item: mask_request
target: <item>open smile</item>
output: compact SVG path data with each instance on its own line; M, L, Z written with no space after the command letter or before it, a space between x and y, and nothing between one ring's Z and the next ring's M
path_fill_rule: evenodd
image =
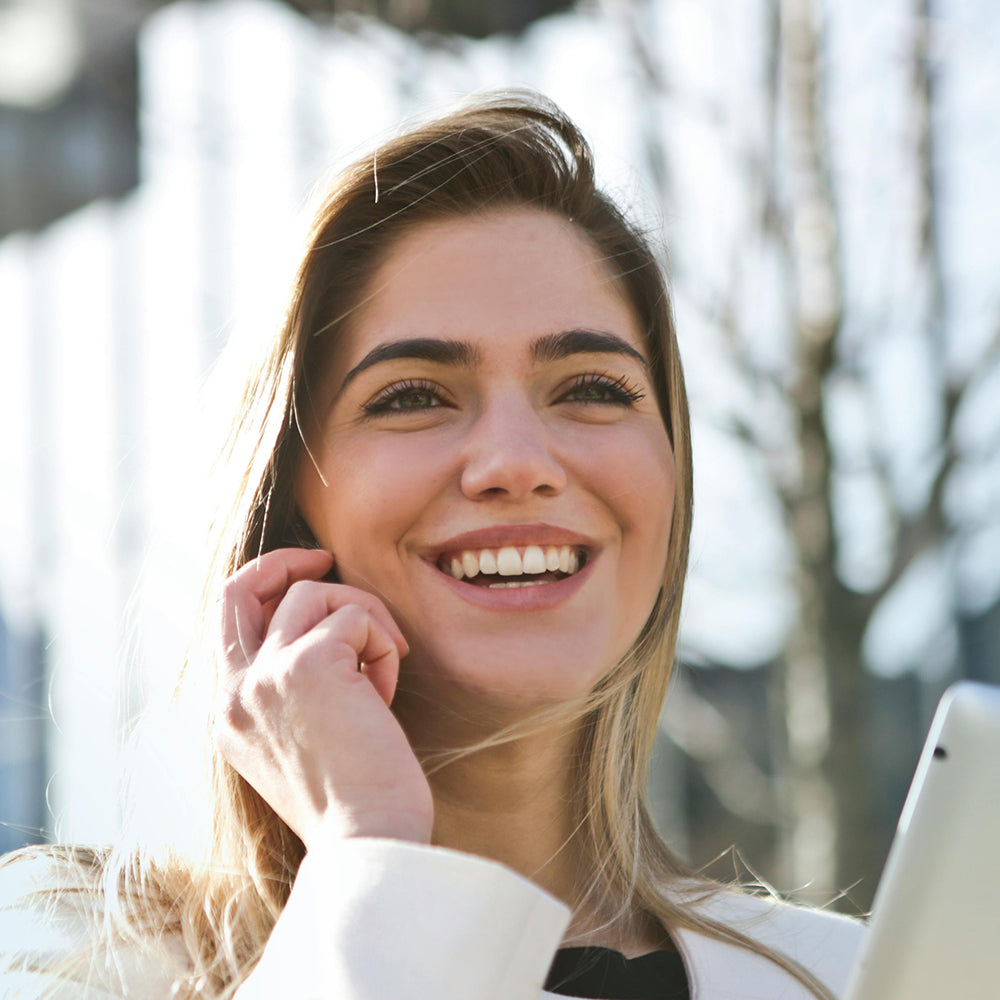
M432 571L434 578L469 603L493 610L523 611L548 607L558 604L582 587L591 574L600 553L601 545L595 538L549 523L499 525L463 532L424 550L421 554L423 563Z
M476 549L468 548L441 553L436 563L438 569L457 580L466 580L473 586L495 589L508 589L542 585L560 581L576 574L586 565L588 554L587 547L574 545L527 545Z

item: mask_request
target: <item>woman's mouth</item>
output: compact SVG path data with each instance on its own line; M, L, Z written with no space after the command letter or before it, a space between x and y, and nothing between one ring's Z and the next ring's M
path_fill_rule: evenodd
M492 589L509 589L536 586L565 579L580 571L587 562L588 550L580 546L570 545L554 546L527 545L496 548L468 549L442 553L437 560L437 568L457 580L462 580L474 586Z

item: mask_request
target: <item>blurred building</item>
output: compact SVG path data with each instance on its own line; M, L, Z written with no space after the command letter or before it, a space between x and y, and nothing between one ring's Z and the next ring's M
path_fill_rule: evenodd
M611 170L624 168L639 135L604 101L611 76L625 104L636 81L619 72L622 45L607 49L607 26L594 14L541 22L524 36L498 35L486 39L417 37L359 15L311 20L289 5L266 1L76 4L53 2L0 9L0 51L34 43L40 56L20 80L0 71L0 229L0 382L0 410L11 432L0 462L0 622L0 823L7 823L3 849L37 837L106 842L117 834L120 814L117 780L127 726L151 695L166 696L183 658L198 584L200 492L209 414L227 372L215 370L227 339L252 341L275 327L291 275L308 192L338 158L348 156L408 115L441 106L477 89L519 82L549 90L618 155L603 158ZM555 5L527 3L480 10L462 23L471 33L521 29ZM427 30L442 26L447 5L394 5L393 17ZM593 79L582 86L573 80L572 51L592 52ZM331 13L329 5L295 5L312 14ZM52 55L48 77L38 69Z

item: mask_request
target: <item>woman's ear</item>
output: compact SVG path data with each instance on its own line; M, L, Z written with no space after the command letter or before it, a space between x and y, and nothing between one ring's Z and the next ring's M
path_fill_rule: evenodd
M305 518L297 508L285 534L283 546L311 549L323 549ZM330 571L322 578L322 582L337 583L341 582L337 572L336 562Z

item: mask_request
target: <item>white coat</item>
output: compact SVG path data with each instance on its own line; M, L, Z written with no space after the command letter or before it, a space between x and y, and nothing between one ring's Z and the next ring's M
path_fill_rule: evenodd
M389 840L347 840L310 853L303 862L286 907L253 974L237 993L237 1000L539 1000L554 997L541 988L569 921L569 909L536 885L495 862L454 851ZM5 1000L36 1000L43 995L65 1000L166 1000L171 996L171 953L180 954L176 942L164 942L163 960L121 952L98 963L87 977L56 978L44 968L86 939L95 924L94 904L73 893L55 915L32 890L53 888L59 877L53 866L37 861L10 865L0 878L0 996ZM800 962L840 996L864 937L865 924L843 916L728 890L690 905ZM688 971L692 1000L809 1000L811 994L770 960L686 929L671 932Z

